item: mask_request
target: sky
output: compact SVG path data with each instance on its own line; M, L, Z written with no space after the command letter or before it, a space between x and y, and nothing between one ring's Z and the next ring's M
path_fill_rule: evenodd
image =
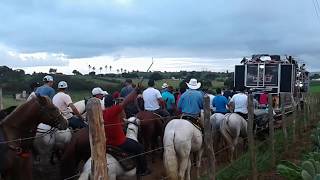
M234 65L239 63L243 57L261 53L287 55L292 55L302 62L306 63L309 71L320 71L320 8L318 0L270 0L266 1L252 0L124 0L0 0L0 65L6 65L15 69L24 69L27 73L38 72L47 72L51 68L55 68L60 72L69 74L75 69L83 73L89 73L88 65L93 66L99 71L99 67L103 67L103 72L110 72L110 68L106 71L105 66L112 66L111 73L121 68L130 71L134 70L145 71L154 58L154 64L150 70L155 71L178 71L182 70L211 71L233 71Z

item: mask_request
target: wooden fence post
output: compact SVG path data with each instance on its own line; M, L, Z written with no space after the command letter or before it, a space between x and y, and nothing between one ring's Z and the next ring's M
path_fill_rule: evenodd
M273 101L272 94L269 94L268 97L268 106L269 122L269 136L270 140L271 154L271 166L274 167L275 167L275 151L274 140L275 142L274 137L274 120L273 115L274 117L273 110Z
M282 126L284 137L284 147L286 153L288 149L288 141L287 126L286 118L285 109L285 93L281 93L280 95L281 101L281 118Z
M4 107L3 106L3 96L2 87L0 87L0 109L1 111Z
M204 135L205 151L208 157L208 168L210 168L208 175L210 180L214 180L215 178L215 174L216 170L215 163L216 163L214 151L213 146L213 129L210 122L210 117L211 113L210 106L210 99L208 95L206 94L204 97Z
M92 163L91 168L91 178L89 179L96 180L108 180L107 171L106 146L106 142L104 126L101 105L100 101L96 98L90 98L86 106L86 110L87 114L86 116L89 123L89 135L91 150Z
M248 124L247 129L248 135L248 139L250 154L251 165L252 171L252 178L253 180L257 180L257 169L256 158L256 154L255 149L256 151L255 145L253 131L254 113L253 96L254 95L250 94L248 96Z
M292 121L292 141L295 142L296 140L296 124L297 108L297 101L299 104L299 100L298 102L296 97L295 99L293 96L293 94L290 94L290 95L292 99L292 103L293 113L292 118L293 116Z

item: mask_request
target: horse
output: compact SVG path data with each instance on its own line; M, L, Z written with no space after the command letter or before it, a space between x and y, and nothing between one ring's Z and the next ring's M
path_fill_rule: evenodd
M37 125L40 123L44 123L60 129L66 129L68 124L67 120L62 116L58 108L53 105L51 100L47 97L38 96L24 103L19 106L11 113L0 122L0 173L4 179L23 179L25 180L32 179L32 154L31 152L33 140L35 136L36 132Z
M109 180L115 180L119 176L123 176L132 177L136 175L136 168L134 168L128 171L125 171L123 167L121 165L118 160L117 160L111 155L107 153L106 155L107 157L107 164L108 174ZM138 142L138 139L137 139L140 122L139 118L133 117L132 117L127 120L128 126L126 136L128 138L130 138ZM90 176L91 170L91 158L89 158L85 164L83 170L83 171L80 176L79 180L88 180Z
M52 128L51 126L41 123L40 123L37 128L36 138L35 139L33 145L34 149L38 156L42 157L41 156L46 154L49 152L51 153L50 162L51 164L55 164L54 160L54 156L55 154L60 155L59 153L64 150L65 146L70 142L72 135L72 131L68 128L65 130L59 130L56 128ZM46 132L51 132L52 133L48 133Z
M61 179L63 180L75 176L78 166L81 161L85 162L90 158L91 154L90 144L89 137L89 128L82 128L73 134L71 140L66 146L64 150L64 153L61 159L60 166L60 171Z
M213 143L214 141L214 146L217 151L219 147L219 146L221 143L221 138L222 138L220 130L220 126L223 121L223 120L225 117L225 115L221 113L214 113L210 118L210 122L212 129L213 127L214 132L213 136L214 140Z
M85 99L83 100L78 101L74 103L73 103L76 108L77 109L79 113L83 115L84 118L85 116L86 108L87 100ZM103 111L105 109L104 104L104 100L105 99L101 100L99 98L101 105ZM70 111L72 112L72 110L70 107Z
M2 120L14 110L17 106L11 106L5 109L2 109L0 112L0 122Z
M164 132L163 144L164 148L163 161L165 169L169 179L179 179L183 180L185 179L190 180L191 176L190 174L191 170L191 155L193 152L195 156L196 154L197 161L196 165L197 169L197 178L201 177L200 176L200 167L203 150L202 143L203 145L203 139L201 129L193 124L187 120L181 119L172 119L167 125ZM200 122L203 126L203 115Z
M137 118L141 120L141 126L139 136L139 140L144 146L146 151L153 149L155 149L158 145L159 147L159 143L158 137L162 142L165 123L163 119L158 115L152 112L146 111L140 111L136 116ZM154 150L151 155L152 162L154 162L155 152Z
M239 136L240 137L244 138L247 137L247 121L242 117L236 113L229 113L225 115L225 117L220 125L220 131L225 140L230 148L230 160L233 161L233 156L236 146L238 143Z

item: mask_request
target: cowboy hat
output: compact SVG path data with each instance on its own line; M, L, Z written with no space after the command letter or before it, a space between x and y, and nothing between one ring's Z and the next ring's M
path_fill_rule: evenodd
M163 83L162 87L163 89L168 87L168 84L167 83Z
M189 88L192 89L199 89L201 87L201 83L196 81L198 80L196 79L190 79L189 83L186 83Z

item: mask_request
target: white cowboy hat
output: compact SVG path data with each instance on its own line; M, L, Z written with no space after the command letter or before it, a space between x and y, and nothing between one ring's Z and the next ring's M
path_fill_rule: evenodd
M196 81L198 80L196 79L190 79L189 83L186 83L189 88L192 89L199 89L201 87L201 83Z
M97 87L92 90L92 95L94 96L99 94L106 95L108 94L107 91L102 90L100 87Z
M167 83L163 83L162 87L163 89L168 87L168 84Z

